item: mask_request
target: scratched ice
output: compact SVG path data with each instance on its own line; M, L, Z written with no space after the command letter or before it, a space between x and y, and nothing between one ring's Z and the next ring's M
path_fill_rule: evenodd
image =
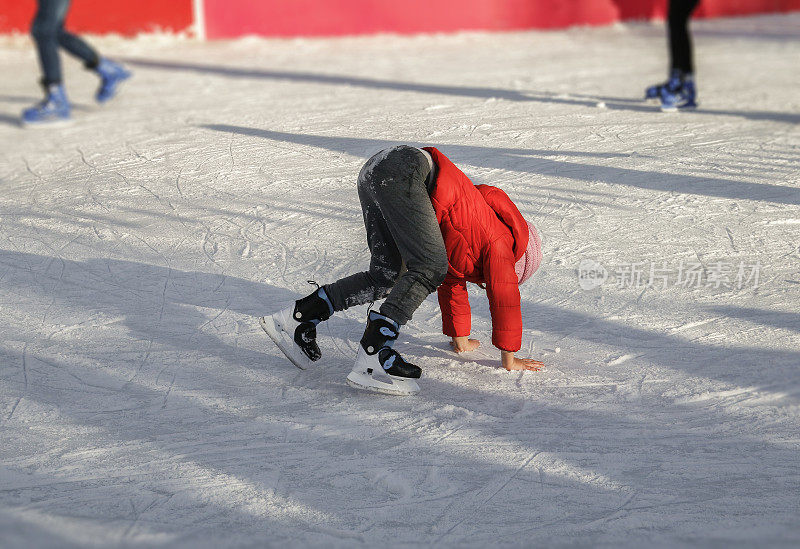
M102 51L123 59L135 73L119 100L100 109L91 105L97 79L65 57L67 90L76 105L72 127L33 132L14 126L19 110L38 99L35 55L28 36L0 40L0 67L4 75L0 106L0 546L8 547L283 547L764 546L799 546L800 433L800 254L800 96L797 92L800 15L695 21L700 111L665 116L639 101L645 86L665 77L666 49L663 25L645 24L565 31L301 40L243 40L202 44L173 38L97 39ZM338 314L318 328L323 361L303 372L286 361L255 320L310 292L309 279L324 283L364 269L370 264L355 179L368 157L397 143L436 146L475 180L503 187L542 234L545 245L542 270L521 289L524 332L521 354L545 361L545 372L508 373L499 368L485 293L471 286L472 333L483 345L469 356L455 356L441 335L437 299L431 295L400 334L402 356L424 368L420 397L392 398L357 393L345 384L364 325L366 305ZM609 280L586 291L578 285L577 268L584 258L604 266L647 265L640 287ZM703 284L648 283L652 265L699 265ZM727 284L706 284L717 262L734 266ZM758 283L737 284L737 265L759 265Z

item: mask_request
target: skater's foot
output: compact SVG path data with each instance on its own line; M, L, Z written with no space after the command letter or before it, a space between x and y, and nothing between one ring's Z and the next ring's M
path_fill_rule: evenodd
M270 316L262 317L259 320L263 329L293 363L301 369L306 369L311 363L321 358L321 351L316 341L316 326L320 322L328 319L333 312L333 307L323 288L319 289L308 296L295 302L294 306L283 310Z
M119 85L124 81L131 77L131 73L121 65L108 59L102 58L95 69L101 79L101 83L96 94L96 100L100 103L104 103L110 100L116 95Z
M63 85L57 84L52 84L46 88L46 94L44 100L34 106L23 111L22 116L22 123L25 125L45 125L49 126L69 122L71 115L71 107L67 98Z
M696 108L696 92L693 79L689 76L686 76L677 87L672 87L663 91L661 95L661 110L665 112L674 112L680 110L690 110Z
M354 388L393 395L412 395L419 392L419 387L415 380L421 376L421 368L405 361L402 357L392 346L398 335L399 325L391 319L372 310L369 314L366 330L360 342L355 366L347 378L347 383Z
M679 88L684 78L683 72L677 69L673 69L670 74L668 80L662 83L650 86L645 91L645 100L660 102L663 94L669 90L675 90Z

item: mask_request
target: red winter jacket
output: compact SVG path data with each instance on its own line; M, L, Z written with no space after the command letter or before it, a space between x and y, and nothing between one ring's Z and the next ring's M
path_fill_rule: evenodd
M515 263L524 255L530 234L527 223L509 197L500 189L486 185L475 186L448 158L435 148L426 146L438 168L437 178L431 199L442 233L448 256L449 268L444 282L437 292L442 315L444 334L451 337L468 336L471 330L471 315L466 282L485 284L492 318L492 343L500 349L516 353L521 347L522 324L519 291Z

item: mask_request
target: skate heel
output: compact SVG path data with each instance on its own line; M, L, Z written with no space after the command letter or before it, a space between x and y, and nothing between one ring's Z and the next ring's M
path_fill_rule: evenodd
M259 322L262 328L289 360L297 367L304 370L311 366L312 362L302 351L296 344L294 340L294 333L298 323L292 318L293 308L289 308L269 316L260 317Z

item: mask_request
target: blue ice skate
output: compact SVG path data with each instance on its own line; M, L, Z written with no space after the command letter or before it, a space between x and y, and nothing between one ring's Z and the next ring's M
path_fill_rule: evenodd
M47 87L45 99L38 104L23 111L22 116L22 121L24 125L50 125L68 122L71 116L71 107L67 98L63 85L54 84Z
M692 78L685 78L676 89L669 87L662 91L661 98L661 110L664 112L675 112L681 110L690 110L697 107L695 86Z
M645 91L645 100L650 100L661 101L662 95L666 90L674 90L680 87L682 79L682 74L680 70L674 69L666 82L648 87Z
M96 68L97 72L101 78L101 83L96 95L96 101L103 104L114 97L120 84L125 80L131 77L131 73L121 65L103 57Z

